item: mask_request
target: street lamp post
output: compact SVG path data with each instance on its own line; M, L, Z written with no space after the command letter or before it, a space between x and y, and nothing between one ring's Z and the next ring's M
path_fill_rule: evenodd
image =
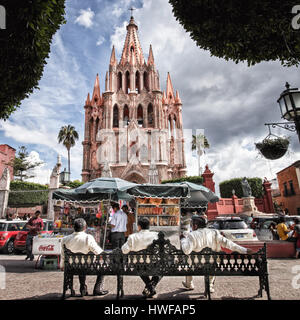
M287 122L279 123L266 123L265 125L271 126L273 127L277 126L293 132L297 132L299 141L300 143L300 90L297 88L290 88L289 83L286 83L286 90L283 91L277 101L279 105L282 118L288 121Z
M64 185L65 185L70 182L70 173L66 171L66 168L64 168L64 171L60 173L60 182Z

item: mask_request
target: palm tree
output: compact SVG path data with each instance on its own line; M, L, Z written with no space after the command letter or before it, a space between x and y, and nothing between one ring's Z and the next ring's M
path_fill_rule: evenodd
M201 134L197 135L193 135L192 138L192 150L197 150L198 160L198 173L199 177L202 173L201 170L200 162L200 158L203 153L205 153L204 149L206 149L210 147L210 146L207 139L205 135Z
M68 126L62 126L59 132L58 137L58 143L62 143L67 149L68 153L68 171L70 175L70 151L71 147L75 146L75 140L78 140L79 138L78 132L76 131L75 127L71 125L66 125Z

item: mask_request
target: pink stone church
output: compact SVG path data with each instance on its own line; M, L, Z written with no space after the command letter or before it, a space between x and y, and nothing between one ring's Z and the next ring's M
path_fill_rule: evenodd
M138 36L138 27L132 16L127 27L127 33L120 61L117 61L114 46L112 50L109 66L109 70L106 74L105 83L105 92L100 93L99 75L97 74L92 96L88 95L85 104L85 129L83 145L83 158L82 181L86 182L92 179L109 175L138 183L158 183L164 180L186 176L186 166L184 150L184 142L182 122L182 104L178 91L174 92L170 74L167 75L166 90L162 91L160 87L160 79L159 74L155 67L154 57L151 45L146 63Z

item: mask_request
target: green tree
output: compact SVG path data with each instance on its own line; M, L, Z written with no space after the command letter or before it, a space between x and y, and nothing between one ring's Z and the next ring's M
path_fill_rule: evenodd
M60 27L65 21L64 17L65 11L65 0L36 0L32 1L4 0L0 3L5 8L6 14L6 29L0 31L0 81L1 85L0 96L0 119L6 120L20 105L22 100L28 97L34 90L38 88L38 83L42 76L46 60L49 56L51 43L53 36Z
M34 168L38 167L44 163L40 161L34 161L28 158L29 154L26 147L25 146L21 146L16 157L7 164L11 165L13 167L14 177L18 180L23 181L27 179L35 177L35 176L32 171Z
M70 151L71 147L74 147L76 142L79 138L79 135L74 126L70 125L66 125L68 126L62 126L59 132L58 137L58 142L63 144L66 148L68 152L68 172L71 173L70 168Z
M198 161L198 176L201 176L202 172L201 163L200 164L200 159L203 153L205 153L205 149L209 148L210 146L207 139L205 135L201 134L197 134L199 135L193 135L192 138L192 150L196 150L197 151Z
M211 55L238 62L247 61L249 66L264 61L273 61L278 60L285 66L299 65L300 59L300 39L298 30L294 30L293 23L298 24L296 14L291 12L296 3L291 0L242 0L217 0L168 0L173 8L173 13L176 18L200 48L210 51Z

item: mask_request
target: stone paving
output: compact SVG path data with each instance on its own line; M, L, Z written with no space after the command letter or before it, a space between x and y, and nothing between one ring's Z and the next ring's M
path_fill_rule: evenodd
M6 255L0 254L0 271L5 267L5 289L3 289L0 280L0 300L55 300L60 299L62 292L63 276L63 272L59 271L50 271L35 269L35 261L24 261L25 256L21 255ZM300 300L300 259L268 259L269 278L270 290L272 300ZM211 295L214 300L267 300L267 295L263 293L263 298L256 297L259 286L258 277L218 277L215 286L215 293ZM203 277L199 277L195 278L195 290L191 291L185 291L182 287L181 282L185 277L166 277L162 279L157 288L157 300L207 300L203 295L204 289L204 284ZM124 277L125 300L143 300L141 293L144 287L141 279L137 277ZM79 296L79 286L77 279L74 282L76 292L78 296L67 300L111 300L115 299L116 291L116 277L110 276L105 277L105 288L109 290L109 294L103 297L94 297L90 295L83 298ZM88 289L91 295L92 293L95 277L89 276L87 280ZM3 272L0 275L3 279Z

